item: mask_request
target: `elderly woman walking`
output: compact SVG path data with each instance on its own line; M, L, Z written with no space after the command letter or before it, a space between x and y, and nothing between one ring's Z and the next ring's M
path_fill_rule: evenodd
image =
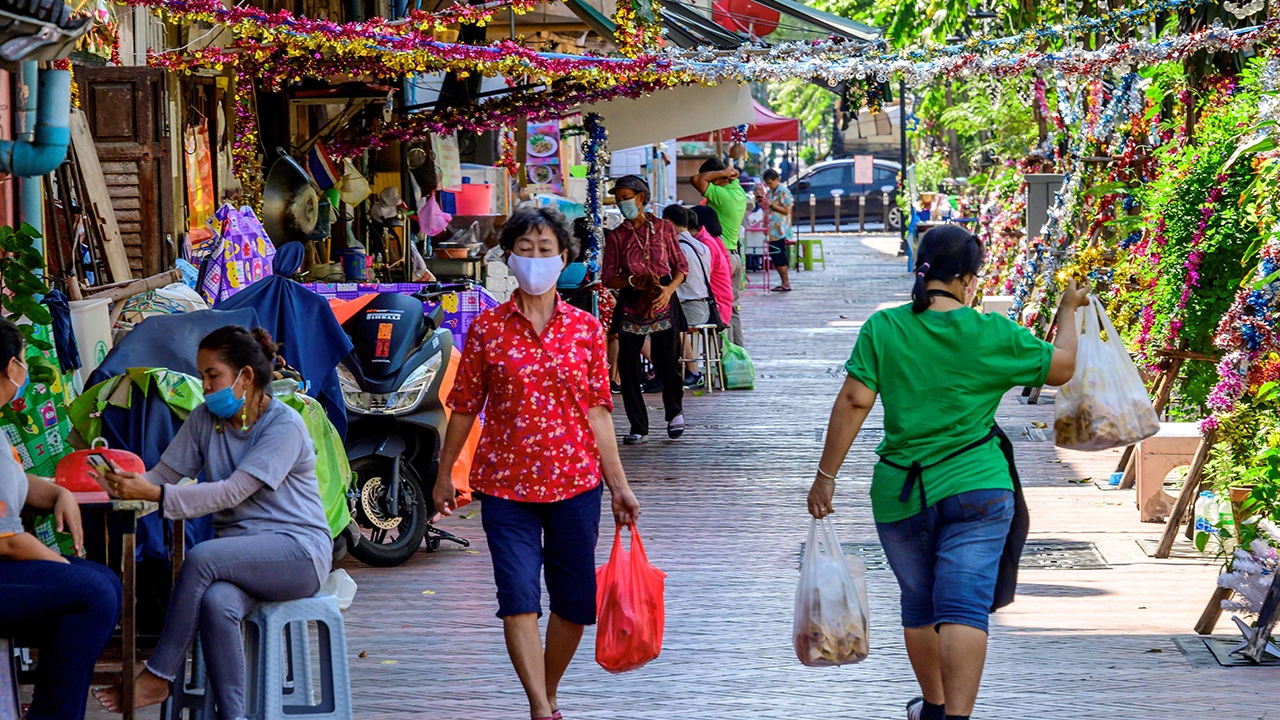
M527 696L532 719L560 719L557 687L576 651L585 627L596 622L595 550L601 511L602 482L610 488L614 518L619 525L634 522L640 511L619 459L613 425L604 329L595 318L559 299L555 282L576 250L562 215L553 210L517 210L504 226L500 240L508 266L520 285L509 301L481 314L469 329L455 386L447 401L452 409L434 492L435 507L448 516L456 506L452 469L481 410L486 418L469 483L481 502L483 523L493 563L498 603L509 655ZM544 568L551 613L544 650L537 623L542 611L540 574Z
M809 511L818 519L831 513L837 472L879 395L884 411L884 432L870 490L878 535L901 588L901 612L906 648L923 695L907 704L910 720L964 720L973 711L986 655L989 614L997 600L997 578L1016 509L1012 449L993 419L1005 392L1018 385L1064 384L1074 374L1077 334L1073 321L1061 323L1053 346L1003 316L979 313L970 306L983 262L983 249L977 238L959 226L949 225L929 231L920 243L912 303L874 313L862 327L846 367L847 377L831 413L825 446L808 499ZM1072 318L1076 309L1089 303L1085 292L1072 283L1063 295L1058 317Z

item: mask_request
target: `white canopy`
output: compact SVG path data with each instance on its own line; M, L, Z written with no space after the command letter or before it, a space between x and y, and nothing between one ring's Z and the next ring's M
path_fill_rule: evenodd
M682 137L753 122L755 114L748 86L730 82L710 87L694 85L670 88L636 99L618 99L577 108L578 112L599 114L608 133L610 148L625 148L656 143L675 137Z

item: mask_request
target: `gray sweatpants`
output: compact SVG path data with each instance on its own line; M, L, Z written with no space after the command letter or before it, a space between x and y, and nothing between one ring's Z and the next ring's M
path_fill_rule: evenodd
M320 585L312 559L297 540L283 535L259 535L216 538L197 545L188 554L172 593L162 633L146 667L157 676L172 681L182 673L187 649L192 645L198 625L210 685L214 693L221 720L234 720L245 717L245 667L242 620L257 601L277 602L309 597L319 590Z
M733 306L732 317L729 330L730 334L730 341L739 346L744 346L743 331L740 316L740 297L746 281L746 272L745 261L740 253L741 245L738 250L729 251L729 255L731 267L731 277L733 288Z

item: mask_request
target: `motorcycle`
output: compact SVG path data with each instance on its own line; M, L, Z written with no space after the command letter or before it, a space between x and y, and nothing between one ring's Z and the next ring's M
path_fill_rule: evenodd
M433 283L417 294L380 293L342 325L355 348L337 367L349 421L345 445L354 480L348 494L351 513L361 531L361 540L350 547L349 554L368 565L391 568L407 561L426 540L428 551L437 550L443 540L469 547L469 541L433 527L431 498L447 421L440 388L450 362L457 362L451 331L441 327L443 307L438 305L429 313L424 313L423 303L472 286L468 284L444 285Z

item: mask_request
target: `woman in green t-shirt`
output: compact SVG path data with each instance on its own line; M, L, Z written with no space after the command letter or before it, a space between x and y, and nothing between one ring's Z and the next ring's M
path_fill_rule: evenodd
M884 411L884 435L871 485L872 507L880 540L899 583L907 651L924 695L907 705L910 720L949 720L969 717L977 694L986 653L988 615L996 601L997 578L1006 541L1020 551L1017 534L1009 531L1016 512L1011 448L994 423L994 415L1004 395L1015 386L1063 385L1074 374L1077 334L1074 322L1061 323L1052 346L1002 315L981 314L970 307L985 254L977 238L956 224L930 230L920 242L912 303L874 313L862 327L846 368L848 376L831 412L825 447L807 502L816 519L831 514L836 474L879 395ZM1073 282L1063 294L1058 317L1073 318L1077 308L1088 304L1087 294Z

